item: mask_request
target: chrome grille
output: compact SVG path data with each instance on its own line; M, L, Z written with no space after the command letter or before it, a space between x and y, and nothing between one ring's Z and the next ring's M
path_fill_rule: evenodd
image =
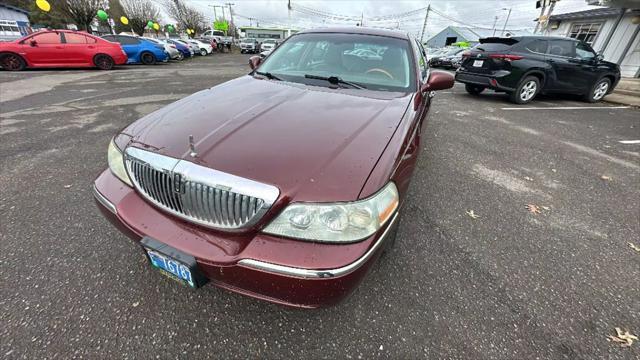
M176 159L139 149L130 147L125 152L125 164L130 177L136 188L144 197L155 205L175 215L192 222L214 228L227 229L239 229L248 227L258 221L270 207L280 193L275 187L214 170L183 160Z

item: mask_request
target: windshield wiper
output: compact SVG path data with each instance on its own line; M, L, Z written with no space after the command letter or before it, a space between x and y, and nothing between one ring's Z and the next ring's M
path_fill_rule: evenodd
M330 82L329 83L337 85L338 84L344 84L352 87L358 89L365 89L367 88L363 86L352 82L346 81L336 76L331 76L327 77L315 75L307 74L303 76L308 79L312 79L323 80Z
M269 72L264 72L256 71L255 73L259 75L263 76L271 80L283 81L282 79L276 76Z

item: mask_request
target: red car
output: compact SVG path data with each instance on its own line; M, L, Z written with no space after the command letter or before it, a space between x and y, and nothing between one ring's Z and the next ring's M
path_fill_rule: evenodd
M379 254L392 245L419 152L422 131L434 91L453 87L453 75L429 70L421 44L408 35L388 30L357 28L300 31L288 39L263 61L256 55L249 60L252 70L249 74L182 99L131 124L113 138L108 149L108 167L94 182L94 196L103 214L140 244L152 266L195 288L209 281L223 288L276 303L305 307L319 307L337 303L355 288ZM379 55L362 57L353 49L367 49Z
M127 57L119 44L110 42L87 33L68 30L48 30L34 33L12 42L0 42L0 66L5 70L18 71L25 68L54 67L97 67L104 70L110 70L115 65L121 65L127 63Z

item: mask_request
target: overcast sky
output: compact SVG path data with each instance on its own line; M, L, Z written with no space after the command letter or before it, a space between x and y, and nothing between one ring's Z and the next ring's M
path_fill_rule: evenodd
M497 16L497 28L501 29L504 25L508 11L502 8L512 8L507 28L512 29L535 28L534 20L540 13L535 7L536 0L378 0L356 1L341 0L309 1L292 0L293 11L288 11L287 0L267 0L263 1L249 0L185 0L212 19L213 17L213 6L229 2L233 3L235 25L255 25L257 21L261 27L286 27L290 23L292 28L304 28L341 25L355 25L358 18L363 17L365 26L387 27L398 28L419 35L426 15L426 9L399 18L379 20L375 18L404 13L423 8L430 4L433 9L442 13L451 19L446 18L433 12L429 15L425 39L449 25L492 27ZM559 0L553 14L583 10L595 7L586 5L585 0ZM319 12L325 15L312 15L311 12ZM218 17L221 17L221 9L217 8ZM225 11L228 19L228 7ZM256 19L250 21L247 17Z

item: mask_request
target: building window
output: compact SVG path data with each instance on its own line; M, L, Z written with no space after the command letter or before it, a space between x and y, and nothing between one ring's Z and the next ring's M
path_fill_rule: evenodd
M573 24L570 31L569 36L572 38L580 40L590 45L592 45L603 23L582 23L580 24Z

